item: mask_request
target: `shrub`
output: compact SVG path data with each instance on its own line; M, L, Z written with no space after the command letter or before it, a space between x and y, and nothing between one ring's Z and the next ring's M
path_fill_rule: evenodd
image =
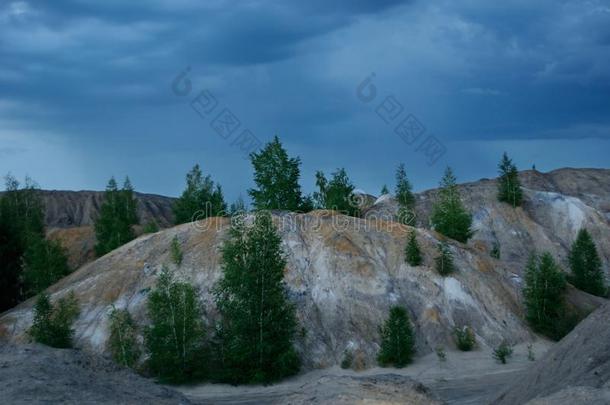
M159 232L159 227L157 223L153 220L152 220L148 222L147 222L143 228L142 232L144 233L142 234L150 234Z
M409 265L414 266L419 266L422 262L422 257L420 248L416 238L415 231L411 231L408 243L406 247L405 253L406 261Z
M343 358L341 362L341 368L344 369L350 369L352 366L354 358L354 356L351 350L347 349L344 352Z
M511 346L507 343L506 342L502 342L493 352L493 357L501 363L506 365L508 357L512 356L513 350Z
M172 262L177 266L181 266L183 259L183 253L178 239L176 235L172 240L170 249Z
M72 347L72 341L73 333L72 324L79 314L78 303L73 293L58 300L55 306L50 302L50 297L45 293L41 293L38 297L34 307L34 321L29 333L35 342L57 348L68 348Z
M498 242L494 242L493 245L490 255L491 257L499 260L501 258L501 254L500 245Z
M380 352L378 356L378 362L383 367L390 365L400 368L404 367L411 362L414 354L414 338L412 329L406 309L396 306L391 309L389 317L380 331L382 339Z
M532 344L528 344L527 348L528 352L528 360L531 361L535 361L535 354L533 350L533 346Z
M438 245L439 256L435 257L435 266L438 273L443 276L446 276L450 274L455 270L453 262L453 256L446 243L442 243Z
M114 307L109 316L110 320L110 336L108 342L109 349L115 362L124 366L132 368L136 363L140 356L140 349L137 340L137 332L135 323L127 310L119 310Z
M459 350L464 351L471 351L474 347L476 343L476 338L474 332L469 326L465 326L461 328L457 327L454 330L454 335L456 340L456 344Z
M446 352L444 347L439 345L439 346L436 347L435 350L437 357L440 362L445 362L446 360Z

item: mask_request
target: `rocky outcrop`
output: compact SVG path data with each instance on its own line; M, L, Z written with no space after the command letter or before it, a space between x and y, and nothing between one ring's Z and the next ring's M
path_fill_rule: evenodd
M559 343L547 352L545 356L506 388L505 392L500 395L494 404L501 405L528 403L535 404L569 403L582 404L589 404L594 403L605 404L609 403L610 395L610 329L608 325L610 318L610 304L606 304L591 315Z

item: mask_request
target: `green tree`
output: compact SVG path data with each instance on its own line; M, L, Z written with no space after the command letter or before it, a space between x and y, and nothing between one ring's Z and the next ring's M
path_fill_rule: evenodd
M391 308L389 317L381 329L381 348L378 357L379 364L383 367L392 365L398 368L402 368L411 362L415 351L414 346L414 338L411 324L406 309L402 307L396 306Z
M123 188L119 190L115 179L111 178L107 186L103 203L100 209L100 216L94 223L97 241L95 249L97 255L102 256L134 239L135 237L133 226L139 224L137 213L137 203L134 196L134 191L129 178L126 178Z
M602 296L606 295L606 287L604 281L604 274L602 268L602 263L598 254L595 243L587 230L583 228L579 232L576 240L573 244L569 256L569 261L572 274L570 281L578 288L593 295Z
M254 178L257 188L248 191L253 200L254 207L258 210L279 210L296 211L300 210L302 202L301 188L299 184L301 158L290 158L276 135L261 151L250 155L252 164L254 168Z
M151 372L162 381L177 383L201 379L205 374L205 358L203 350L204 332L196 290L191 284L175 280L172 273L165 267L159 277L155 288L148 296L148 313L151 323L145 332L145 345L149 355L148 366Z
M113 307L113 309L109 316L110 320L110 335L108 341L108 348L115 362L126 367L133 368L140 357L140 350L137 339L137 330L136 325L128 310L120 310Z
M453 261L453 256L447 244L445 243L440 243L438 246L438 251L439 255L435 259L435 264L436 270L440 275L445 276L450 274L455 271L455 267Z
M29 331L29 334L35 342L57 348L68 348L72 347L72 341L73 333L72 324L79 314L78 303L73 293L58 300L55 306L51 304L49 295L42 293L38 297L34 306L34 317L33 324Z
M453 332L454 332L455 341L457 346L459 350L464 351L471 351L476 344L476 337L474 331L468 326L464 326L462 327L455 327Z
M524 297L526 310L526 318L534 330L555 339L560 339L565 332L564 330L566 307L564 297L566 283L564 275L550 253L546 252L539 256L533 254L528 261L525 273Z
M334 172L330 181L325 176L323 172L319 171L316 174L316 184L319 190L314 193L314 199L318 208L322 209L335 210L350 216L359 216L359 205L354 203L353 198L355 187L350 180L344 168L342 168Z
M248 210L246 204L244 200L240 195L237 200L233 203L231 204L229 212L232 217L234 216L246 214Z
M522 204L523 194L518 174L518 170L512 161L505 151L498 166L499 173L498 186L498 200L510 204L514 207L520 206Z
M383 185L383 186L380 193L381 196L390 194L389 190L387 186L388 185Z
M159 227L155 220L150 220L152 221L147 222L143 228L142 230L143 234L150 234L159 232Z
M183 254L178 237L176 236L175 235L171 242L170 251L172 261L176 266L180 266L182 264L183 258Z
M22 259L23 265L22 277L26 296L32 296L41 292L56 282L70 273L70 269L68 265L65 250L58 241L50 241L40 237L32 237Z
M463 243L466 243L473 234L472 225L472 216L465 208L462 203L460 194L457 186L456 179L450 167L448 167L441 182L438 200L433 207L431 218L432 225L436 231L448 237Z
M0 198L0 313L15 306L24 298L24 292L22 272L23 257L32 241L39 241L45 237L44 224L44 205L37 186L30 178L26 178L25 184L21 189L19 182L9 174L6 178L6 191Z
M217 343L220 368L217 378L223 381L238 383L271 382L297 373L300 367L300 361L293 347L293 342L297 324L294 306L288 301L286 288L283 280L286 263L281 247L281 240L273 225L271 215L265 211L258 211L256 215L252 227L246 227L243 221L235 221L230 232L230 239L226 241L222 250L223 264L223 275L215 289L216 304L222 318L221 323L218 328Z
M210 217L225 216L227 208L224 198L221 186L213 181L209 175L204 177L200 167L197 163L193 168L186 176L186 187L180 198L175 201L172 207L176 225L203 219Z
M395 192L399 207L398 216L400 222L406 225L414 225L415 221L414 209L415 203L415 198L412 191L412 187L406 175L405 165L401 164L397 169L396 174L396 188Z
M405 253L406 261L409 265L414 266L419 266L423 260L420 248L416 238L416 234L414 230L410 232L408 243L406 247Z

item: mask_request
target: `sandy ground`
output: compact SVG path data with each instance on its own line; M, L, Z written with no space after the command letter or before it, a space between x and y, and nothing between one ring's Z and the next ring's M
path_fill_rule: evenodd
M528 350L526 345L514 346L514 353L506 365L499 364L492 356L491 349L480 349L470 352L448 351L446 362L440 362L435 353L417 359L413 364L403 370L375 368L360 372L356 372L335 367L329 369L312 371L273 386L258 386L236 387L219 384L207 384L189 387L181 387L177 389L195 403L206 404L259 404L300 403L292 398L300 398L308 392L313 392L313 387L317 387L316 394L310 394L318 399L331 392L340 394L343 389L346 395L358 389L357 385L384 385L376 391L370 391L368 395L379 395L375 398L362 396L362 403L404 403L405 393L396 389L406 381L416 380L426 386L433 396L449 404L486 404L495 397L505 385L533 364L528 358ZM550 348L551 343L539 340L532 348L538 360ZM394 379L394 386L387 381Z

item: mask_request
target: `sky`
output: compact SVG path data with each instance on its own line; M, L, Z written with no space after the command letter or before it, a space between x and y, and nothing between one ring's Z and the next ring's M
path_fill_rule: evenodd
M302 159L302 186L307 193L313 191L315 170L330 172L343 166L358 189L377 195L384 184L392 188L396 166L403 162L417 191L436 186L446 166L451 166L461 182L496 176L497 162L505 150L521 168L546 171L561 167L609 167L610 139L610 2L549 0L494 2L486 0L377 0L297 1L153 0L133 2L110 0L1 1L0 6L0 173L33 177L43 189L103 189L109 178L129 176L138 191L176 196L184 187L184 174L196 163L222 185L229 203L252 186L252 168L246 156L278 135L289 153Z

